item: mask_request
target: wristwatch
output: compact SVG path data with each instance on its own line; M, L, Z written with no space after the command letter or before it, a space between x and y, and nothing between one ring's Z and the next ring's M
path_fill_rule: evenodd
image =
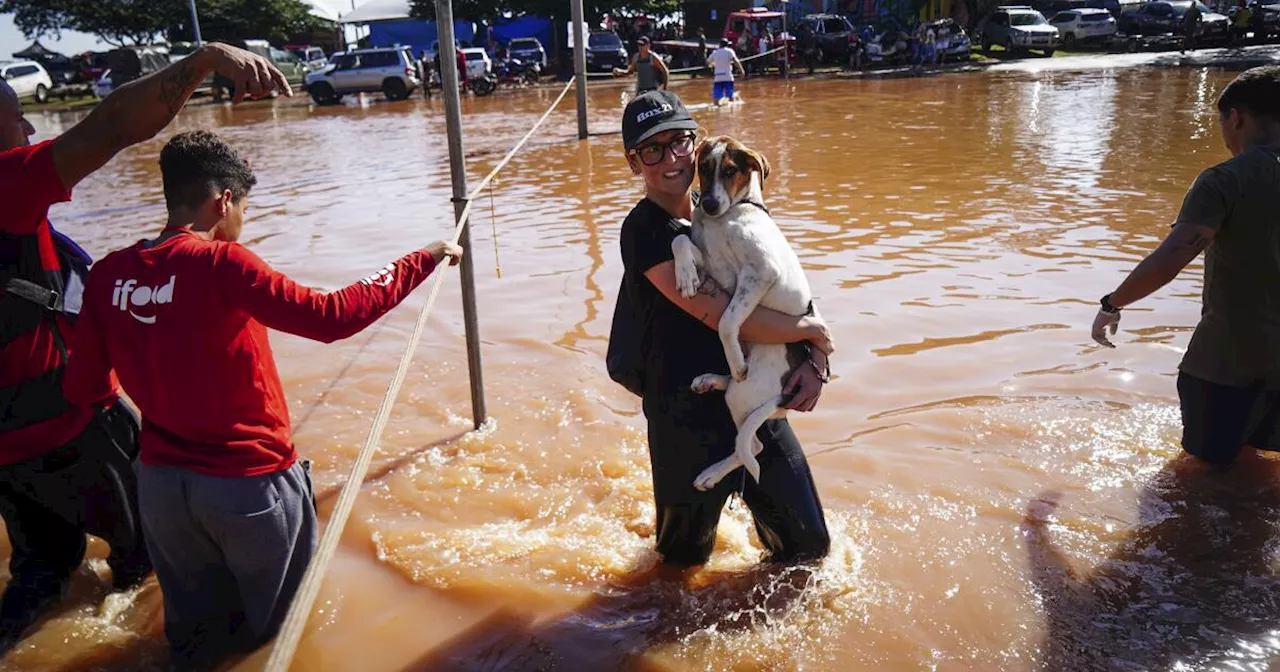
M1120 313L1120 308L1115 307L1111 302L1111 294L1107 294L1100 299L1100 302L1103 312L1112 313Z

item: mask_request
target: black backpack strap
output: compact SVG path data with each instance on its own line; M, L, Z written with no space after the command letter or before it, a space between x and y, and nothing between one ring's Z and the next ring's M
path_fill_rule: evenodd
M56 291L29 281L0 272L0 285L4 288L5 292L19 298L32 302L49 311L62 312L63 308L62 296Z

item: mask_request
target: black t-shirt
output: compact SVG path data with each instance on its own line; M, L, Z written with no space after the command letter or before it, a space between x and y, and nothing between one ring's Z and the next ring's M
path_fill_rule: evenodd
M688 227L674 223L678 220L654 202L644 199L637 204L624 221L620 236L624 273L624 288L629 294L640 324L646 325L643 349L646 361L645 397L647 406L651 396L666 397L687 392L694 378L705 373L728 374L728 365L717 333L667 299L644 275L647 270L664 262L673 260L671 241L681 233L688 233Z

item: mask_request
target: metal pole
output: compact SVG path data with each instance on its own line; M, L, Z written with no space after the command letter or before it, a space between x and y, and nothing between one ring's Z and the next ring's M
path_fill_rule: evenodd
M462 140L462 124L459 91L452 0L435 0L439 42L441 72L445 110L455 221L460 217L466 204L467 189L465 169L465 158ZM474 251L471 246L470 225L469 221L461 230L458 242L466 251L460 266L465 331L474 425L478 430L487 418L484 394L474 276ZM449 53L447 58L443 52L447 49Z
M571 0L571 9L573 29L575 32L573 36L574 52L574 66L576 83L578 126L578 136L579 140L588 138L587 112L586 45L587 32L584 28L584 17L583 0Z
M787 0L782 0L782 5L783 15L782 19L783 33L783 48L782 52L783 69L784 79L789 79L789 60L790 52L789 47L790 41L790 37L787 31L787 17L789 5Z
M196 7L195 0L189 0L188 3L191 17L195 43L197 47L203 44Z

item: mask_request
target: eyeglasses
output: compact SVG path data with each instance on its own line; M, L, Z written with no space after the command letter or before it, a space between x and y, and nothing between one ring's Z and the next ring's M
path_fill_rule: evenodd
M693 153L695 136L691 134L684 134L666 143L652 143L631 150L630 154L638 156L643 164L647 166L654 166L661 163L668 149L674 158L684 158L689 156Z

